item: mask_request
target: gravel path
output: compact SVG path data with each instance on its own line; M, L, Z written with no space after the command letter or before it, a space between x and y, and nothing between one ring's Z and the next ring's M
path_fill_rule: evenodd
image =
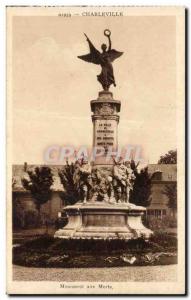
M58 268L32 268L17 266L13 266L13 280L24 281L68 281L66 282L75 281L100 281L113 282L122 281L120 282L129 281L177 281L177 265L168 265L166 266L154 266L132 267L104 268L82 268L76 269L72 268L68 269Z

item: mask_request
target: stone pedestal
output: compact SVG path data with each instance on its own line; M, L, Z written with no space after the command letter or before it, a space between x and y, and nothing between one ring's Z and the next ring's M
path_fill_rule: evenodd
M89 203L91 202L85 204L81 203L71 206L67 206L64 210L68 216L69 220L68 224L64 228L59 230L55 233L55 237L64 238L81 238L85 239L94 238L98 238L102 239L113 238L113 239L118 238L128 239L137 238L143 236L147 239L152 233L152 231L144 227L141 220L143 213L144 215L145 208L131 204L117 204L113 205L108 203L103 202L99 202Z
M115 153L118 147L118 131L119 115L121 104L121 102L113 99L112 93L108 91L99 92L99 96L97 100L91 100L91 110L93 113L92 117L93 127L93 147L97 147L97 152L99 152L99 148L103 148L104 152L103 154L99 156L97 155L93 163L94 166L106 167L113 166L113 160L110 156L110 159L107 159L107 155L108 151ZM101 154L101 149L100 152Z

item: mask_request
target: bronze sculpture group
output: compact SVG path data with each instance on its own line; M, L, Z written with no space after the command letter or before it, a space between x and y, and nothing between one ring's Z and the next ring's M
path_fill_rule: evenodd
M129 198L130 190L132 190L135 177L134 173L130 166L130 162L124 162L120 161L116 163L111 174L109 174L98 168L92 168L91 166L85 158L80 159L82 160L77 160L75 164L75 169L73 177L74 182L75 186L82 198L83 203L86 203L88 201L94 202L95 201L102 201L110 203L129 203Z

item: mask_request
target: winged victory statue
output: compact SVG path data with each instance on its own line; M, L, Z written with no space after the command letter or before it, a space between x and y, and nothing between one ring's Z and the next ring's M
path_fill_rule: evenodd
M100 65L102 69L100 74L98 76L97 74L97 79L101 84L104 90L108 92L110 85L112 85L116 86L113 69L112 62L123 54L123 52L120 52L113 49L111 49L111 37L110 39L111 34L110 30L106 29L105 31L104 29L104 34L108 39L108 44L109 42L108 49L106 44L102 44L101 46L102 52L101 52L95 48L95 47L85 33L84 34L86 37L89 45L90 51L90 53L85 55L78 56L78 59L79 58L87 62L95 64Z

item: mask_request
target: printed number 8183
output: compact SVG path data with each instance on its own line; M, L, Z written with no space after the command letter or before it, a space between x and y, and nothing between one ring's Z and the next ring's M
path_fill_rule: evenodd
M59 13L58 16L61 17L71 17L71 13Z

